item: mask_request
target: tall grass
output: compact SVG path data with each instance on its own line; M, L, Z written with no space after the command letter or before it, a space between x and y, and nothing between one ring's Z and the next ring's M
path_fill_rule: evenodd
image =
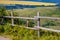
M22 27L22 28L17 27L19 26L12 27L12 26L8 24L6 25L2 25L4 26L0 25L0 28L1 32L0 33L2 33L4 35L10 35L12 40L60 40L60 33L57 33L49 31L44 30L40 30L40 37L38 39L37 32L38 31L34 30L26 29ZM2 27L3 27L3 28L2 29ZM2 32L2 30L3 30L3 31Z
M21 16L21 17L33 17L36 16L38 11L40 12L40 16L48 16L48 17L60 17L60 12L59 10L58 7L39 7L39 8L30 8L29 10L28 8L24 8L24 9L14 9L14 16ZM54 25L56 29L56 26L60 26L59 24L60 24L60 21L57 21L57 20L42 19L40 21L41 26L46 27L46 26L49 27L50 25L53 28ZM19 22L19 24L26 24L26 20L23 20L21 21L21 19L17 19L17 20L15 19L15 23L16 23L16 21L18 21L17 24L18 24L18 22ZM10 14L10 11L7 12ZM34 23L33 26L35 23L32 21L32 23ZM18 20L20 20L20 21L18 21ZM23 22L22 21L23 21ZM22 23L21 23L22 22ZM59 28L58 28L59 29Z
M25 29L24 26L22 26L22 28L19 27L18 26L15 26L13 27L13 26L9 25L9 22L11 22L11 19L4 19L4 20L6 24L5 25L0 25L0 36L2 33L3 35L8 35L11 36L11 38L12 40L60 40L60 33L55 33L56 32L46 31L46 30L40 30L40 37L38 38L38 36L37 36L37 31L36 30ZM60 13L58 10L55 6L54 8L31 8L31 9L19 9L17 10L17 9L14 9L14 16L24 16L24 17L33 17L36 16L36 14L39 11L40 12L40 16L60 17ZM50 28L51 27L52 29L53 27L51 27L51 26L54 26L54 25L57 26L58 25L60 26L59 24L60 24L59 21L54 20L52 21L52 20L49 20L49 19L47 20L47 19L41 19L41 26ZM15 23L18 24L19 21L21 25L25 25L26 22L25 20L20 20L18 21L18 19L17 20L15 19ZM8 16L10 15L10 10L8 10L5 12L5 8L4 11L2 11L0 10L0 14L3 15L2 12L5 12L4 14L4 17L6 15ZM30 24L29 24L31 26L32 24L35 24L33 23L33 20L29 20L30 21ZM6 21L8 22L6 23ZM59 27L57 28L58 29ZM50 27L49 26L50 26Z

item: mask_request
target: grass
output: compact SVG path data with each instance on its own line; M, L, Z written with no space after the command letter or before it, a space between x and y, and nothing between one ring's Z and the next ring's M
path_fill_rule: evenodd
M7 24L5 25L0 25L1 28L0 29L2 31L2 26L4 30L5 31L1 32L0 31L0 36L1 34L6 35L10 35L8 37L12 39L10 40L60 40L60 33L57 33L49 31L44 30L40 30L40 37L38 39L37 32L38 31L26 29L22 27L22 28L17 27L19 26L12 27L11 25Z
M10 25L8 24L10 23L8 23L4 25L0 25L0 34L9 35L10 35L11 39L14 40L60 40L60 33L53 32L44 30L40 30L40 37L38 39L37 32L38 31L32 30L31 30L23 28L25 26L22 26L22 28L17 27L19 26L14 26L14 27ZM50 8L34 8L26 9L28 8L22 9L14 9L14 16L21 16L28 17L32 17L36 16L36 14L39 10L40 14L40 16L44 16L55 17L60 17L60 11L56 9L58 8L57 7L54 7ZM60 30L58 26L57 28L57 24L59 27L60 25L59 26L60 22L59 24L60 21L52 20L54 21L47 19L49 20L45 19L41 19L41 26L48 27L48 28L56 29ZM7 11L6 10L7 14L6 15L10 15L10 11L11 10ZM6 20L6 19L5 18L5 20ZM9 20L8 19L8 21L9 21ZM17 20L17 22L18 22L18 21ZM23 22L24 22L24 21L23 20ZM49 26L50 26L51 27L49 27ZM56 27L53 27L54 26ZM9 13L9 14L8 14L8 13Z
M0 4L16 4L27 5L40 5L38 6L43 5L47 6L50 5L57 5L54 3L46 3L40 2L36 2L24 1L0 1Z
M49 7L51 8L46 7L48 8L42 7L37 8L39 7L36 8L32 8L28 9L29 8L19 9L15 9L14 12L16 12L15 15L17 12L17 15L22 16L28 16L29 18L29 16L33 17L36 16L38 11L40 12L40 16L49 16L50 13L52 16L53 13L52 12L57 8L55 7Z
M15 16L28 17L32 17L36 16L38 11L40 12L40 16L43 16L54 17L58 18L57 17L59 18L60 16L60 12L58 11L58 7L36 7L38 8L33 8L27 9L29 8L19 9L14 9L14 14ZM40 22L41 26L45 27L43 26L47 27L46 26L49 28L53 28L53 29L57 27L55 26L60 26L60 22L56 20L43 19L42 18ZM10 12L11 11L7 12L8 15L8 12L10 16ZM56 28L59 29L59 27ZM24 20L23 19L23 21L24 21ZM26 20L25 19L25 21L26 21ZM50 26L52 27L49 27Z

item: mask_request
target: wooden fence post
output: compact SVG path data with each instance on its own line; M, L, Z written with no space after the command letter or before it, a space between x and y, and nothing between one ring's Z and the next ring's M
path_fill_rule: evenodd
M1 22L2 24L3 22L3 17Z
M4 19L3 16L0 16L0 24L2 24L3 26L4 22L3 24Z
M29 24L29 19L27 19L27 24L26 24L28 28Z
M39 29L40 25L40 21L39 14L41 13L37 12L37 25L38 33L38 37L40 37L40 33Z
M12 19L11 17L12 25L13 26L14 26L14 22L13 15L13 10L11 11L11 15Z

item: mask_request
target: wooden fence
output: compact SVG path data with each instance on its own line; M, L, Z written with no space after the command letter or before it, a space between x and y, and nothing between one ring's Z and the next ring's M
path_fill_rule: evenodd
M23 27L25 28L35 30L37 30L38 36L39 38L40 34L40 29L51 31L56 32L60 32L60 30L57 30L46 28L40 26L40 19L47 19L56 20L60 20L60 18L48 17L39 16L39 14L41 13L37 12L37 16L34 16L34 18L26 17L14 17L13 14L13 10L11 13L11 16L0 16L0 19L1 17L3 22L3 18L10 18L11 20L12 26L15 26L14 21L14 19L26 19L27 21L27 27ZM28 23L29 21L27 20L37 20L37 26L35 27L28 27Z

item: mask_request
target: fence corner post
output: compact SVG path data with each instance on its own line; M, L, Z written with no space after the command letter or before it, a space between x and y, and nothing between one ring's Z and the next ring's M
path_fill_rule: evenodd
M14 26L14 22L13 15L13 10L11 11L11 15L12 19L11 17L12 25L13 26Z
M40 33L39 29L40 25L40 20L39 15L40 17L40 12L37 12L37 25L38 33L38 37L40 37Z

